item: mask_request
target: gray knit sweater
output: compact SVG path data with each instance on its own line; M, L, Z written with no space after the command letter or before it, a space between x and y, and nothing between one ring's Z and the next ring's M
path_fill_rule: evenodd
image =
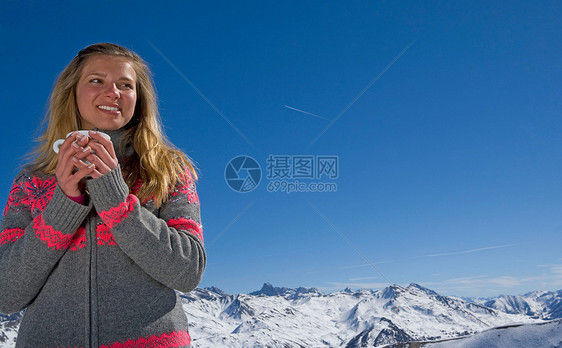
M0 313L11 313L26 309L19 331L16 347L188 347L190 343L187 320L180 300L174 289L185 292L192 291L200 282L206 263L206 254L204 250L198 197L191 176L186 173L187 183L179 184L170 192L168 200L157 210L151 200L142 203L125 184L119 166L105 176L87 181L88 205L81 205L68 198L57 185L56 177L32 172L23 168L14 181L0 225Z

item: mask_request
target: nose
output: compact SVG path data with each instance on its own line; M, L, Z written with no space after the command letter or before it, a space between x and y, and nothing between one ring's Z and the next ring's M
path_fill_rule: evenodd
M104 94L112 99L119 99L120 97L120 91L117 87L115 83L110 83L112 84L108 84L107 87Z

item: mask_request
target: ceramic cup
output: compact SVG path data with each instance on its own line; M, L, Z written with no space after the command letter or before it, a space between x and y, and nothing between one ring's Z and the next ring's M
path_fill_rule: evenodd
M62 145L65 140L66 139L57 139L53 144L53 151L58 154L60 146ZM77 130L79 131L74 131L67 134L66 136L67 138L71 135L76 132L84 136L89 136L89 130ZM111 140L110 136L102 132L98 131L96 131L100 134L106 138L106 139Z

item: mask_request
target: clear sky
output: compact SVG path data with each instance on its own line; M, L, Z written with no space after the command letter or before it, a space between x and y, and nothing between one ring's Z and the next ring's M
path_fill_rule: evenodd
M0 195L4 203L21 158L33 147L55 78L81 48L96 42L115 42L137 51L151 66L159 96L160 109L169 138L196 161L201 173L198 186L209 263L201 287L216 286L231 294L259 289L264 282L287 287L315 287L327 292L346 288L374 288L415 282L447 295L482 296L562 289L562 120L562 42L562 3L558 1L453 1L285 1L77 2L1 1L0 16L3 121L0 132ZM225 181L225 167L236 156L251 156L261 167L261 183L250 192L235 192ZM297 159L318 161L323 156L337 158L337 177L299 178L306 166L276 181L266 176ZM281 192L281 187L298 181L307 185L321 181L337 185L336 192ZM245 179L249 171L234 173Z

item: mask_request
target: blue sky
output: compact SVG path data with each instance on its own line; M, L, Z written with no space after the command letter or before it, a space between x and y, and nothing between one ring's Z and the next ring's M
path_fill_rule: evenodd
M316 287L327 292L346 288L374 288L416 282L447 295L482 296L562 289L562 187L560 177L562 170L562 88L561 3L556 1L465 2L309 1L108 2L103 0L93 5L71 2L3 1L0 15L3 123L0 133L0 194L5 201L22 156L30 150L38 133L55 77L82 47L98 42L116 42L137 51L151 66L159 96L160 109L169 138L195 160L202 174L198 186L209 263L201 286L216 286L230 293L251 292L266 282L285 287ZM338 178L301 179L305 184L321 181L337 184L337 192L268 192L267 156L338 156ZM223 177L228 162L238 155L252 156L263 168L260 185L247 194L233 191Z

